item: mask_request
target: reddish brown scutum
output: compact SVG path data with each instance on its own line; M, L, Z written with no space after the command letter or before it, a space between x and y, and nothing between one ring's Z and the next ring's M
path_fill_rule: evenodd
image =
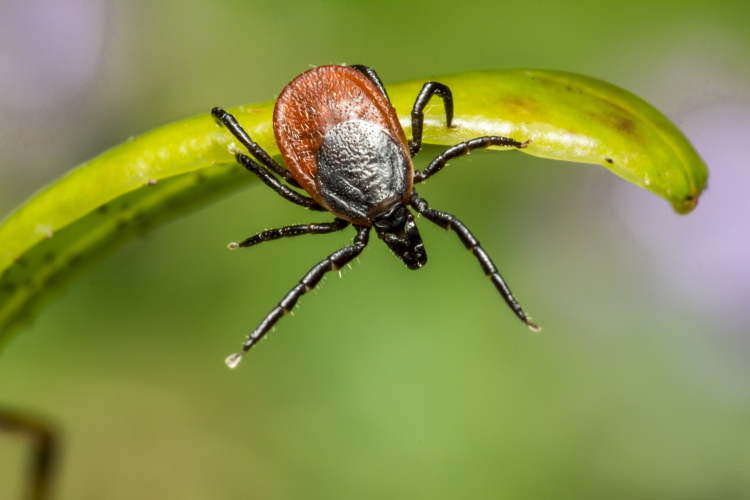
M274 134L282 155L293 177L315 201L327 208L319 195L317 184L317 154L325 136L335 125L352 120L360 120L379 125L399 144L404 148L405 156L411 158L406 138L395 111L386 98L370 80L358 71L346 66L322 66L310 70L300 75L287 85L279 96L274 109L273 122Z

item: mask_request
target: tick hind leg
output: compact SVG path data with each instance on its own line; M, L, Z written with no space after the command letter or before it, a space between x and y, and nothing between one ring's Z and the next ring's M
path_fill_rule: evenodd
M262 165L268 168L283 178L291 186L299 188L300 186L288 170L276 162L270 155L251 139L249 135L237 121L235 117L221 108L217 107L212 110L211 114L217 121L225 126L248 150Z
M353 245L338 250L314 266L265 318L255 330L250 334L241 351L230 356L225 360L230 369L236 367L243 355L259 341L274 325L280 318L290 312L301 296L314 289L326 273L340 269L359 255L368 244L370 227L366 226L356 226L357 234L354 239Z
M42 500L50 498L57 445L57 440L51 427L47 424L22 414L0 409L0 430L29 437L34 442L34 452L32 460L30 478L24 498L31 500Z
M286 226L279 228L264 231L256 234L238 243L229 243L228 249L245 248L264 242L282 238L283 237L291 237L309 234L326 234L343 230L351 224L343 219L336 218L332 223L316 223Z
M497 136L486 136L477 138L457 144L449 148L439 155L425 168L424 172L417 170L414 171L414 183L420 183L441 170L445 166L449 160L469 154L473 149L483 149L492 146L499 146L514 147L522 149L527 147L529 140L522 143L510 138Z
M430 221L446 229L453 229L467 249L477 258L483 271L492 282L507 304L519 319L533 331L540 331L540 327L530 322L492 261L480 244L467 227L452 215L436 210L430 209L427 202L419 197L416 192L413 192L410 201L411 206Z

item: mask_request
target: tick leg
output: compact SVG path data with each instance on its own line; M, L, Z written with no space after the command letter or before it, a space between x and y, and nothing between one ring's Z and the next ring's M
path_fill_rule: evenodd
M519 319L533 331L539 331L540 327L530 322L492 261L480 244L467 227L452 215L429 208L427 202L419 197L416 192L413 192L409 204L418 212L434 223L446 229L454 230L464 245L477 259L486 275L493 283L507 304Z
M358 71L364 75L374 83L390 103L389 97L383 84L376 72L371 68L367 66L358 64L355 65L348 66Z
M453 99L451 89L443 84L436 82L426 82L417 97L411 113L412 121L412 141L409 142L409 147L412 158L419 152L421 148L424 117L423 111L433 95L437 95L443 99L445 112L446 116L447 128L451 127L453 116Z
M57 445L57 440L54 433L49 425L21 414L0 410L0 429L11 433L24 435L30 438L34 444L34 453L28 489L24 498L32 500L43 500L50 497L51 486Z
M356 226L357 234L354 239L353 245L338 250L314 266L265 318L255 330L249 335L248 339L244 344L241 352L229 356L226 361L227 365L231 368L236 367L243 355L261 339L274 325L281 317L290 312L300 297L313 289L320 281L327 272L338 270L358 256L366 246L369 240L370 226Z
M270 169L283 178L289 184L294 187L301 187L292 176L290 171L280 165L264 150L259 145L253 141L247 133L232 115L221 108L217 107L211 111L212 116L220 123L224 125L249 151L261 164Z
M349 226L349 222L342 219L336 218L332 223L315 223L303 225L293 225L280 228L263 231L248 238L239 243L229 243L229 249L249 247L263 242L278 239L284 237L291 237L308 234L325 234L339 231Z
M284 185L265 168L255 162L249 157L241 153L236 153L236 160L247 169L255 174L268 186L284 198L294 203L314 211L328 211L311 198L302 195Z
M420 183L441 170L449 160L465 155L476 149L483 149L492 146L500 146L515 147L521 149L527 147L528 141L522 143L510 138L494 136L484 136L460 143L449 148L439 155L425 168L424 172L417 170L414 171L414 183Z

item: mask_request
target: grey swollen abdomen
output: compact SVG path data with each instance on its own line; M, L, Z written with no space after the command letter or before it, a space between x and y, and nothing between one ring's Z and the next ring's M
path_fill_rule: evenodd
M317 170L319 193L323 200L336 215L356 223L368 222L407 196L410 162L401 146L392 139L381 126L364 121L352 120L337 125L326 134L318 153L318 166Z

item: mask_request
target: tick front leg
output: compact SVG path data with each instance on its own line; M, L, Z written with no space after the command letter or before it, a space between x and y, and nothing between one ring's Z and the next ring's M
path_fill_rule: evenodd
M421 150L424 116L423 111L433 95L437 95L443 99L446 116L446 124L447 128L451 128L454 110L452 93L449 87L443 84L436 82L426 82L417 97L411 113L412 121L412 141L409 142L409 147L412 158Z
M413 192L411 198L410 203L413 208L432 222L446 229L454 230L467 249L477 258L483 271L492 282L507 304L521 321L531 330L537 332L542 329L535 324L530 322L491 259L467 227L452 215L436 210L430 209L426 201Z
M308 234L327 234L343 230L351 224L343 219L336 218L332 223L316 223L301 225L292 225L264 231L254 235L238 243L229 243L228 249L245 248L267 241L278 239L284 237L291 237Z
M243 355L259 341L274 325L280 318L290 312L301 296L314 289L326 273L340 269L362 253L368 242L370 227L366 226L355 226L358 232L354 239L353 245L339 250L314 266L265 318L255 330L249 335L248 339L244 344L241 352L233 354L226 359L226 364L233 369L241 360Z
M221 108L217 107L212 110L211 114L217 121L225 126L248 150L261 164L270 169L283 178L291 186L299 188L300 186L288 170L279 164L263 149L251 139L249 135L237 121L235 117Z

